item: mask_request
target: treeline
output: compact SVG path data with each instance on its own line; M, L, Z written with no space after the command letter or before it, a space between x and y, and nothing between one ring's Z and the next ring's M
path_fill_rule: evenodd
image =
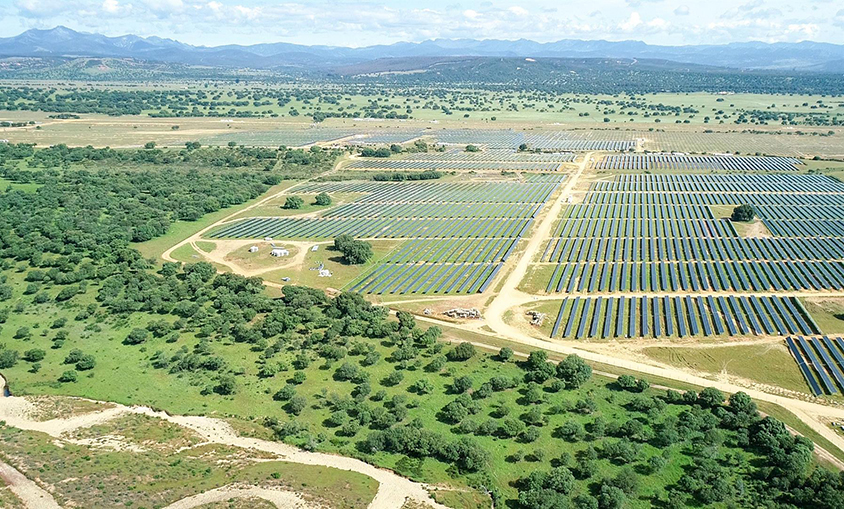
M664 69L652 68L642 65L634 66L621 62L596 59L539 59L529 64L519 58L479 58L468 62L461 61L440 63L427 72L399 74L360 75L353 78L357 83L402 86L442 86L449 87L470 86L482 89L503 92L509 91L536 90L558 93L609 94L633 93L646 94L665 92L724 92L766 94L844 95L844 79L841 75L804 72L764 72L701 71L687 70L681 65Z
M99 259L112 256L109 251L119 252L127 248L127 242L141 242L163 235L175 220L198 220L202 215L252 199L266 191L268 175L257 173L222 173L164 170L147 171L81 170L20 170L7 168L2 171L2 177L15 181L42 184L33 194L11 189L0 195L0 250L5 257L30 261L37 266L46 253L83 256Z
M264 170L298 170L304 167L312 167L314 173L330 169L341 151L323 149L315 147L308 151L283 147L277 149L231 145L227 147L203 147L197 142L187 142L184 149L159 149L151 142L143 149L120 149L85 147L70 147L60 144L37 150L32 144L0 144L0 164L7 160L25 160L29 168L66 168L72 165L90 165L99 168L102 163L139 165L226 168L244 168Z
M380 172L373 175L372 179L376 181L406 181L433 180L442 178L443 173L435 170L424 170L419 172L401 172L397 171L389 172Z

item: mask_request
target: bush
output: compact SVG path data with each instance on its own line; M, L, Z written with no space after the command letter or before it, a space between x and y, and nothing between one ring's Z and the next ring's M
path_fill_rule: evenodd
M62 373L58 380L60 382L65 383L72 382L76 382L78 378L77 373L69 370Z
M221 395L229 395L234 393L236 389L236 381L234 377L230 375L223 375L218 379L218 383L214 388L214 392Z

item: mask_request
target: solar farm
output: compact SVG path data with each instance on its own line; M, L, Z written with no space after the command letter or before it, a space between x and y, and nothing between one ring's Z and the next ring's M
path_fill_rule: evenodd
M565 178L560 175L519 182L469 182L465 183L415 182L400 183L342 182L310 183L291 189L289 193L351 192L364 193L358 200L335 208L316 218L251 218L226 225L210 234L210 238L328 239L344 234L364 239L399 239L404 241L371 269L349 285L348 289L368 294L465 294L485 291L545 203Z
M562 171L564 163L575 162L576 154L569 152L547 153L523 153L498 149L479 152L456 151L440 152L430 152L411 154L406 159L385 159L365 158L357 159L347 165L347 169L387 170L395 171L420 170L459 171L524 171L547 172Z
M550 267L545 294L563 294L551 337L574 339L597 338L763 336L820 333L819 329L796 296L844 291L844 269L840 218L844 201L844 184L821 175L755 174L751 168L746 175L623 175L592 183L581 202L566 206L537 264ZM750 203L756 210L766 233L752 236L739 235L731 222L715 215L716 207Z
M745 157L717 155L703 156L699 155L655 154L637 155L609 155L594 163L594 167L599 170L665 170L688 171L711 170L738 171L760 171L764 172L783 171L797 171L802 162L794 158L778 157Z
M497 295L519 262L527 257L525 277L512 287L522 291L512 302L541 307L548 322L532 332L555 341L574 341L586 344L620 340L640 345L650 342L742 341L751 343L777 341L793 357L811 392L820 395L844 391L844 342L828 338L843 333L815 320L806 299L844 295L844 183L814 171L806 161L790 156L664 153L643 153L640 132L586 131L522 131L503 129L401 129L388 132L375 129L364 133L332 132L348 144L390 144L425 140L433 150L417 152L412 149L386 158L353 156L336 171L354 170L354 179L364 179L367 170L400 172L441 171L440 179L416 181L334 180L300 182L284 192L311 201L319 192L351 197L316 213L243 217L219 224L204 236L210 240L246 242L269 238L279 242L329 243L341 233L383 246L377 257L357 272L350 272L337 287L387 302L416 302L420 312L437 301L450 304L485 302L471 297ZM745 223L731 221L728 215L739 205L751 205L756 218ZM544 232L541 241L531 240L538 229Z

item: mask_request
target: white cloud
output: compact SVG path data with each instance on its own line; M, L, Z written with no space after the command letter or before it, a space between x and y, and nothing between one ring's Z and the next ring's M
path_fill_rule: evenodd
M618 28L623 31L629 32L642 25L642 20L640 14L637 12L632 12L628 19L618 24Z
M552 0L497 0L493 2L477 0L461 0L452 4L433 3L428 6L420 0L16 0L4 10L0 1L0 13L6 14L0 34L9 35L30 27L48 28L62 23L76 29L113 35L129 33L166 36L200 44L268 42L283 40L313 44L365 45L405 40L418 41L430 38L464 38L531 39L545 42L568 38L617 40L638 39L657 44L719 43L752 40L776 40L791 41L815 39L844 43L844 12L839 1L817 2L818 11L802 8L788 0L738 0L707 0L705 10L687 0L595 0L585 3L563 5ZM693 17L689 5L695 7Z
M103 11L104 11L110 14L117 14L120 10L120 3L116 0L105 0L103 3Z
M820 31L820 27L818 25L811 23L803 23L799 24L789 24L786 28L786 32L792 34L799 34L810 38L816 35Z

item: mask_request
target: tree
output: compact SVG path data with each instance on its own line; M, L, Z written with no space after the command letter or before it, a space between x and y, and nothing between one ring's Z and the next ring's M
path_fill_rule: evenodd
M145 330L146 329L134 328L129 334L126 339L124 339L123 343L129 345L135 345L140 344L144 342L148 339L150 335L149 331Z
M19 355L17 350L4 349L0 351L0 369L5 369L13 367L17 363Z
M509 360L513 357L513 350L507 347L502 347L504 348L501 348L498 354L498 358L503 362L505 362Z
M447 353L448 360L455 361L465 361L471 359L475 354L475 349L473 344L466 342L464 342L459 344Z
M742 222L748 222L752 220L755 216L755 210L753 206L748 204L744 204L737 207L733 210L731 217L731 221Z
M334 248L341 252L346 263L354 265L366 263L373 255L372 247L370 243L363 241L357 240L348 235L343 234L335 238L334 243Z
M465 147L465 151L471 153L478 152L481 150L476 145L470 144Z
M592 372L591 367L584 362L582 358L574 354L568 356L561 362L557 365L556 372L557 377L565 382L567 388L579 388L590 379Z
M473 385L473 380L468 376L463 376L455 379L452 384L452 388L455 393L464 393L471 389Z
M95 367L96 363L94 356L89 354L84 354L77 361L75 366L76 370L80 371L84 371L92 369Z
M77 373L74 371L69 370L62 373L58 379L58 381L63 383L72 382L76 382L78 378Z
M23 355L23 359L29 362L38 362L44 359L47 353L42 349L31 349L26 351Z
M433 392L434 388L433 384L429 380L425 379L419 379L410 386L410 389L421 395L429 394Z
M218 379L218 383L214 388L214 392L221 395L230 395L234 393L236 389L236 381L234 377L230 375L223 375Z
M585 431L583 425L576 421L568 421L556 429L556 434L560 437L572 442L581 440L585 435Z
M294 415L299 415L307 406L307 399L303 396L298 395L292 397L289 401L286 408L288 412Z
M331 205L332 201L330 197L327 193L323 192L318 194L315 199L314 204L318 206L327 206Z
M155 148L156 146L156 142L152 141L145 143L144 148L144 149L151 150Z
M284 205L281 208L291 210L297 209L301 209L304 205L304 200L297 196L288 196L285 201Z
M724 394L719 390L715 388L709 387L702 390L699 395L699 400L703 406L712 407L720 406L724 400Z
M625 498L624 492L620 489L614 486L607 484L603 484L600 489L600 492L598 496L598 505L599 509L619 509L624 506Z

